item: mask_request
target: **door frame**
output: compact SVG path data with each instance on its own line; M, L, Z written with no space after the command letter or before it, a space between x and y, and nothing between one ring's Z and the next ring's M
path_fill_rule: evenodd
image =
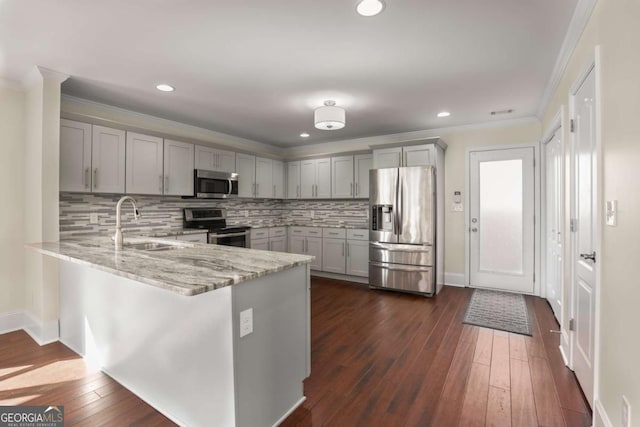
M540 243L540 174L539 162L540 154L540 141L534 141L534 142L475 147L468 147L465 151L465 188L464 195L466 208L465 213L464 234L465 232L465 262L464 287L470 287L470 193L471 184L470 182L470 158L471 152L488 151L523 148L533 148L534 152L534 163L533 167L534 171L534 291L532 295L540 295L540 256L541 258Z
M596 177L596 187L593 189L597 207L593 213L596 225L594 238L594 246L598 259L595 265L595 291L594 336L593 385L593 401L594 411L599 398L600 334L601 287L602 233L602 216L601 212L603 179L602 168L601 107L602 98L601 85L601 61L600 46L596 45L593 52L593 56L587 62L572 85L568 94L569 102L569 119L574 121L575 113L575 96L579 89L590 73L594 71L596 101L595 106L595 133L596 155L596 167L594 173ZM570 132L570 168L569 172L570 190L570 214L568 220L574 219L576 212L575 157L576 133ZM575 315L575 271L574 260L577 252L575 234L570 232L570 256L571 262L567 263L569 267L571 308L570 315L571 320ZM573 369L573 363L575 355L575 332L570 330L569 351L569 368Z
M569 367L570 353L570 334L566 320L571 311L571 298L568 302L565 298L567 285L571 295L571 282L567 278L567 255L570 251L570 241L572 236L568 236L566 231L570 229L567 212L571 211L568 206L569 192L567 188L570 184L567 175L571 172L567 165L567 156L566 131L569 127L565 106L561 105L558 111L551 121L543 135L541 142L542 146L546 145L557 131L560 130L563 169L562 174L562 208L560 221L562 237L563 250L561 266L561 312L559 318L561 341L559 348L565 364ZM541 232L546 229L547 218L546 213L546 171L547 167L546 156L541 155ZM546 238L542 238L541 247L541 297L546 298L546 272Z

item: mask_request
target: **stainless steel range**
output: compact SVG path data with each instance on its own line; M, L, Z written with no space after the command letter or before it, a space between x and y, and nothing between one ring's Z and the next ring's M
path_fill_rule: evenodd
M193 229L204 229L208 230L208 243L230 246L243 247L248 247L249 226L239 226L227 227L226 222L226 211L221 208L184 208L183 213L183 227Z

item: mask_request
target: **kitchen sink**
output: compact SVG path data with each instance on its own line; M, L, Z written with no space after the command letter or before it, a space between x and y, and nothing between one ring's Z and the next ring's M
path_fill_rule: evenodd
M181 245L164 243L156 242L141 242L137 243L126 243L122 246L128 249L132 249L148 251L162 251L185 248L186 246Z

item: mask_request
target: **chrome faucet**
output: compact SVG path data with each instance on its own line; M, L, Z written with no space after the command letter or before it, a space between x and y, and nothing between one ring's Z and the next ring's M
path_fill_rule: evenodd
M123 238L121 222L121 213L122 205L126 200L130 201L133 207L134 211L134 216L135 220L138 220L140 216L139 210L138 210L135 199L129 196L123 196L118 202L116 208L116 229L114 238L116 250L122 249L123 245Z

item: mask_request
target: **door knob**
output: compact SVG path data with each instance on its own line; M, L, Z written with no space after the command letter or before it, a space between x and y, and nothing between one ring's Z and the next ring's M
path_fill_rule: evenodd
M586 254L580 254L580 258L584 259L585 260L590 260L594 262L595 264L596 260L596 253L594 250L592 253Z

